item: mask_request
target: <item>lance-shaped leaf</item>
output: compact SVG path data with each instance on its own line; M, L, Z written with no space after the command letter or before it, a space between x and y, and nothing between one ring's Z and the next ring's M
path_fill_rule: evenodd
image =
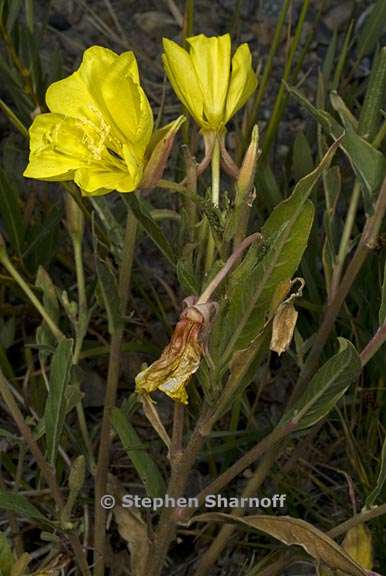
M157 466L126 416L122 409L118 408L114 408L112 412L112 424L122 443L139 476L143 482L147 493L151 497L159 497L164 495L165 491L165 483Z
M291 421L297 425L297 430L306 429L315 424L324 417L335 407L337 403L344 394L352 382L358 378L361 371L361 363L360 358L354 346L347 340L343 338L339 338L340 348L339 352L331 358L320 368L311 381L303 394L290 410L282 416L281 425Z
M246 348L249 344L263 328L266 316L270 309L272 298L279 284L285 280L292 277L298 267L307 244L313 220L314 208L308 198L323 171L328 167L338 145L336 142L330 148L316 169L299 181L290 197L275 208L262 228L263 244L252 246L241 265L232 274L221 310L212 332L213 355L218 357L219 364L227 362L235 351Z
M47 453L50 463L54 464L56 457L60 439L63 429L66 410L66 389L71 377L72 355L73 342L72 339L63 339L59 344L52 358L50 370L50 387L46 404L44 417L45 423L47 443Z
M1 490L0 489L0 510L5 510L17 514L23 518L27 518L49 524L49 522L41 512L33 505L32 505L28 499L21 495Z
M355 130L353 123L350 119L343 102L336 94L333 94L332 103L339 113L344 124L344 128L331 114L323 110L319 110L314 106L295 88L287 86L288 91L297 98L300 102L313 116L323 127L329 134L335 138L341 137L340 145L352 165L354 171L361 181L366 192L371 196L377 192L383 179L386 167L386 160L383 154L358 134Z
M219 513L209 513L194 517L192 521L207 522L215 521L236 524L263 532L275 538L288 545L295 545L300 546L312 557L316 560L324 563L331 568L335 570L342 570L346 575L353 576L367 576L367 571L360 566L336 543L328 536L312 525L300 519L294 518L287 516L275 516L263 515L251 516L242 518L227 514Z
M43 304L50 317L57 323L59 322L59 316L60 314L56 288L46 270L41 266L39 266L36 278L35 285L42 290L43 296ZM36 335L37 344L41 345L44 347L54 346L56 342L56 339L45 322L43 320L42 325L38 327ZM41 359L45 358L47 354L46 350L41 350L39 353Z

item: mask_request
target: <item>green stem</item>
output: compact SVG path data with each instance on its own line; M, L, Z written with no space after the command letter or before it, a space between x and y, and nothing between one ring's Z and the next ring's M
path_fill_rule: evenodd
M115 405L121 365L121 351L124 333L123 326L118 326L112 335L103 415L99 450L95 481L95 518L94 557L95 564L94 576L105 576L105 552L106 512L100 504L101 497L105 494L108 476L109 458L111 443L111 412ZM137 222L132 210L128 209L124 242L119 274L119 294L121 317L125 317L130 286L135 244Z
M212 201L215 207L219 207L220 191L220 143L218 138L216 137L215 143L214 143L211 162L212 186Z
M212 188L212 201L214 206L218 208L220 197L220 164L221 160L220 153L220 143L217 135L213 146L211 162ZM213 264L215 256L215 241L209 226L208 234L209 234L207 242L208 242L207 249L205 267L206 274L209 272Z
M72 214L69 215L69 228L73 246L78 294L78 314L76 326L76 339L73 357L73 365L78 365L85 335L87 330L88 320L88 311L82 247L83 233L83 221L81 208L72 200L68 199L75 204L72 205ZM90 469L94 471L95 465L95 461L82 401L76 404L76 409L79 427L87 452Z
M59 341L65 338L64 335L38 299L25 281L13 265L5 251L0 249L0 261L14 279L30 300L31 302L41 315L54 336Z
M331 297L333 297L340 280L345 259L349 249L349 244L354 224L360 197L360 183L356 180L352 193L343 231L338 253L334 267L334 269L331 286Z

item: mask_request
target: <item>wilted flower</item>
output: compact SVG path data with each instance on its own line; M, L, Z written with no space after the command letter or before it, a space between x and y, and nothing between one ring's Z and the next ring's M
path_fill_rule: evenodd
M153 114L147 98L140 84L137 63L134 55L130 50L119 55L108 49L94 45L85 51L82 62L78 70L66 78L52 84L47 90L46 102L50 112L36 116L30 129L30 154L29 163L24 173L26 177L55 181L74 180L84 193L90 195L103 194L110 191L129 192L139 187L144 179L154 185L154 177L146 172L147 165L159 175L166 162L166 152L170 151L171 143L183 119L179 118L159 134L153 131Z
M229 34L212 38L201 34L186 39L191 50L187 51L173 41L167 39L163 40L164 51L163 60L166 72L176 94L198 124L203 130L219 132L223 130L225 125L234 114L243 106L254 91L257 84L257 79L252 67L251 53L247 44L240 45L231 60L231 40Z
M149 393L159 389L175 400L187 404L188 398L186 390L186 386L193 374L198 370L203 350L202 344L200 340L204 328L209 318L214 305L209 302L196 306L188 306L182 313L169 343L163 351L159 359L139 373L136 378L136 390L140 393Z

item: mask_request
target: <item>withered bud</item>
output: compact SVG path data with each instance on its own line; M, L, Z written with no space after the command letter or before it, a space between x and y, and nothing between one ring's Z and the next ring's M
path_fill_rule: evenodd
M287 350L292 340L298 314L292 302L283 302L278 308L273 320L271 343L270 344L270 349L280 355Z
M257 162L260 154L259 143L259 134L258 127L256 124L252 131L251 140L248 148L245 154L236 185L237 190L236 199L236 205L241 205L252 192L254 188L254 184Z
M159 389L175 400L184 404L188 404L188 396L186 390L186 386L194 373L198 370L203 350L203 346L200 338L207 322L210 312L213 308L213 304L209 302L198 306L188 305L181 314L170 341L163 351L159 359L139 373L136 378L136 390L140 393L145 392L149 393Z
M144 170L142 181L140 186L144 189L152 189L157 185L163 174L170 154L172 149L175 137L181 125L185 122L186 118L184 116L180 116L179 118L155 133L155 138L153 142L151 142L152 150Z

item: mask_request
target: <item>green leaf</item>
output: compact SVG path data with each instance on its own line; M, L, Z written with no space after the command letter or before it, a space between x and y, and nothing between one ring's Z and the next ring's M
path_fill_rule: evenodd
M287 85L288 91L297 98L300 102L314 117L333 138L341 138L340 143L341 148L348 158L356 174L361 181L366 192L372 197L378 190L383 179L386 167L386 160L383 154L363 138L357 134L352 123L339 105L340 99L332 97L332 104L336 106L344 123L344 128L336 121L334 117L324 110L319 110L312 105L298 90Z
M359 126L358 133L363 136L369 141L373 141L381 124L382 118L382 109L384 105L386 89L386 47L382 47L379 51L374 59L370 77L359 119Z
M348 576L368 576L368 572L360 566L335 542L328 536L311 524L300 519L287 516L280 516L258 515L241 518L233 515L221 513L208 513L193 517L192 521L205 522L225 522L229 524L237 524L248 528L257 530L269 535L279 540L289 546L300 546L312 557L318 562L322 562L334 570L339 570L343 572Z
M194 275L192 267L186 260L180 259L177 263L176 271L179 284L181 285L186 294L191 295L198 295L200 290L199 283L197 279Z
M145 231L171 264L172 264L173 268L176 264L176 252L163 233L162 230L156 221L152 218L151 214L144 201L133 194L121 195L125 202L129 205L137 219Z
M45 517L36 507L32 505L28 499L21 495L5 491L0 489L0 510L4 510L12 512L19 515L23 518L27 518L48 523L48 521Z
M71 378L72 356L73 343L72 339L63 339L59 344L54 353L51 361L50 374L50 387L46 404L44 417L46 432L48 458L51 464L55 463L58 448L64 424L66 405L66 388Z
M25 234L25 228L24 221L19 199L19 192L15 185L11 183L4 170L0 167L0 216L4 223L4 225L7 235L12 246L16 253L20 256L22 252Z
M283 417L280 423L282 425L291 421L297 425L297 430L302 430L311 427L323 418L335 407L337 403L343 396L352 382L356 380L359 376L361 371L361 363L360 358L354 346L347 340L343 338L339 338L340 349L337 354L332 357L320 368L311 381L303 394L290 410Z
M120 300L116 280L108 264L97 256L95 261L98 280L98 284L102 297L105 308L107 313L109 334L114 334L118 328L122 325L122 320L120 310Z
M0 533L0 572L1 576L9 576L15 561L11 547L5 534Z
M56 288L46 270L40 266L37 273L35 285L43 291L43 304L49 315L53 319L55 323L58 323L59 317L59 307ZM39 327L36 334L36 338L37 344L50 347L55 345L56 339L44 321ZM44 357L48 354L44 351L39 352L42 357Z
M297 183L290 197L275 208L261 230L264 245L251 247L241 266L232 274L220 313L214 327L211 341L219 363L226 363L236 350L247 348L249 344L262 329L270 309L272 297L278 285L283 281L293 276L300 262L306 247L313 220L314 208L308 198L323 171L327 168L337 147L337 142L328 151L317 168Z
M375 487L366 499L365 505L369 510L373 506L381 492L386 481L386 437L385 437L382 449L381 456L381 460L379 472L377 480Z
M154 461L149 454L144 445L138 436L135 430L128 420L127 416L121 408L114 408L112 412L112 424L120 439L126 451L145 487L147 494L151 497L160 497L164 495L166 487L164 481L158 468Z
M357 47L358 62L364 56L372 53L380 39L386 26L386 4L385 0L377 0L367 18L358 38Z
M295 138L293 149L292 168L292 172L296 181L300 180L303 177L312 171L314 167L314 164L310 145L306 137L303 132L298 132Z

